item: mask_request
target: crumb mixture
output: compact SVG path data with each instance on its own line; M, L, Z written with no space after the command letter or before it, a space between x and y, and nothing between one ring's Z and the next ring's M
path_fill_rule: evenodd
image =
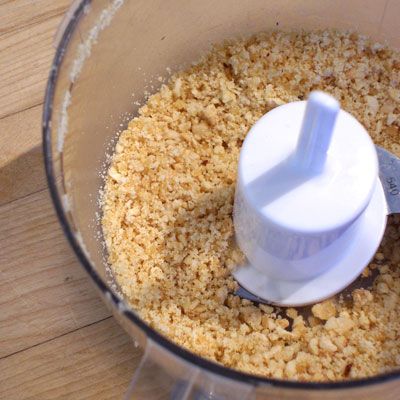
M369 376L400 368L400 217L391 217L381 248L363 275L365 280L378 272L371 284L354 290L349 297L339 296L305 310L285 309L255 304L234 295L236 284L230 273L242 256L233 244L232 210L239 152L247 131L264 113L281 104L306 98L312 89L324 90L337 98L344 109L354 115L367 129L376 143L400 156L400 54L354 33L324 32L261 33L249 39L229 42L216 47L200 61L186 70L175 74L140 110L139 114L120 135L106 181L102 222L112 270L122 291L131 304L150 325L180 345L202 356L232 368L267 377L313 381L330 381Z

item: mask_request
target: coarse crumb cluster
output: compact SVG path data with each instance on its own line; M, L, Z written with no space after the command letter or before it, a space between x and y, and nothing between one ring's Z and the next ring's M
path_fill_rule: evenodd
M270 306L253 304L234 295L236 284L230 273L242 256L233 244L232 211L239 151L248 129L264 114L280 104L306 98L312 90L321 89L335 96L344 108L362 122L376 143L400 156L400 54L354 33L333 32L278 32L260 33L248 39L228 42L216 47L195 65L176 74L152 96L120 135L106 180L102 223L113 274L123 293L145 321L180 345L202 356L232 368L263 376L306 381L330 381L369 376L400 368L400 247L397 243L400 237L400 217L390 219L381 248L363 275L365 287L353 290L348 297L339 296L307 309L279 309ZM368 279L377 274L368 287Z

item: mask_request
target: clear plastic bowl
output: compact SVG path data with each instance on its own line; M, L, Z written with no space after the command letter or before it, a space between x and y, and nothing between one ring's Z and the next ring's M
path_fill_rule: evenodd
M104 257L104 252L98 219L99 207L97 200L108 155L112 151L115 134L138 109L137 102L143 102L145 91L156 91L161 83L150 78L168 75L167 67L173 71L197 59L213 43L240 35L246 35L278 27L282 29L306 29L325 28L354 29L395 47L400 48L400 1L352 0L347 1L325 0L167 0L84 0L75 1L65 18L56 37L57 50L48 81L43 117L43 135L46 170L52 197L63 229L82 265L87 271L116 318L126 330L145 350L141 365L133 374L132 384L127 390L126 398L151 399L340 399L400 399L400 371L365 379L333 383L306 383L264 378L235 371L204 359L178 346L148 326L133 310L126 306L113 284Z

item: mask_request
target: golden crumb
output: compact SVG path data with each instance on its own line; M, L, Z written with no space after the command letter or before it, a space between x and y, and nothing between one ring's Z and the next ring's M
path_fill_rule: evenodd
M327 300L325 301L314 305L311 310L314 316L322 320L327 320L330 318L335 316L337 311L334 302L331 300Z
M344 109L354 115L366 128L375 142L400 156L400 55L385 46L377 46L358 34L328 31L287 33L275 31L217 46L201 60L186 70L177 73L149 99L119 138L105 184L102 225L114 277L133 308L153 327L180 345L200 355L229 367L261 376L308 381L328 381L366 377L398 368L400 363L400 246L400 216L390 218L382 245L364 276L368 283L376 276L372 287L358 288L348 298L332 299L305 309L281 310L271 306L253 304L234 295L237 285L230 272L244 257L234 245L232 214L239 151L248 130L262 115L280 104L306 98L311 90L323 90L337 98Z

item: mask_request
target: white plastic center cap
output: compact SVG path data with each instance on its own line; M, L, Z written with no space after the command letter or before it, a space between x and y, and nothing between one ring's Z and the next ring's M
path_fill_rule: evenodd
M234 220L237 243L248 259L249 265L238 269L234 274L241 285L254 294L272 303L283 305L302 305L312 303L331 296L341 290L354 280L372 257L381 240L386 222L386 205L378 174L378 162L375 147L364 127L351 115L341 109L336 99L322 92L313 92L308 101L290 103L276 108L265 115L251 128L244 142L239 159L238 176L234 212Z

